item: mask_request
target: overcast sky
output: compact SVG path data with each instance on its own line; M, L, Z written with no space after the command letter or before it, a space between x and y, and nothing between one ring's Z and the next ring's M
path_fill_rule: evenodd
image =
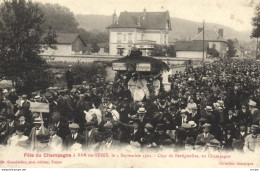
M31 0L46 3L57 3L63 6L69 7L74 14L91 14L112 15L115 9L118 16L122 11L141 11L146 7L147 12L152 11L163 11L168 10L171 17L175 17L200 22L203 20L206 22L216 23L231 27L236 30L241 31L251 30L251 19L254 14L254 9L246 5L255 0Z

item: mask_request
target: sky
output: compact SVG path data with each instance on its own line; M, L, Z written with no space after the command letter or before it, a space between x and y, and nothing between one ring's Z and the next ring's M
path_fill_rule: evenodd
M251 19L254 15L254 7L249 6L250 2L258 1L256 0L31 0L44 3L57 3L63 6L67 7L75 14L91 14L108 15L112 15L115 9L117 15L124 11L132 11L141 12L145 8L147 12L160 11L164 11L168 10L171 17L173 17L185 19L198 22L202 22L204 19L207 24L207 22L221 24L232 28L238 31L248 31L252 29L251 23Z

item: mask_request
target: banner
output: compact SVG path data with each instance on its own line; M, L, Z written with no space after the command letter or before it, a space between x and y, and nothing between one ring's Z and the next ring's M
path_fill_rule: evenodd
M114 71L115 70L123 71L127 70L126 64L125 63L121 63L117 62L119 63L112 63L112 67Z
M136 71L151 71L151 64L149 63L137 63L136 66Z
M47 103L42 103L30 102L30 108L31 112L40 112L49 113L49 104Z

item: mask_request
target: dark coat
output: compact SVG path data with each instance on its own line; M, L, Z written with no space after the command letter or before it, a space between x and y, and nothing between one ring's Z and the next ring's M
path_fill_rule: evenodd
M214 140L214 136L212 134L208 133L208 135L205 139L203 132L201 135L200 133L197 137L195 144L196 144L200 141L207 143L209 143L213 138Z
M83 133L83 134L85 138L85 147L89 147L96 144L101 141L101 135L96 128L93 128L91 133L89 134L91 135L87 134L90 132L88 130L85 130Z
M75 138L77 139L73 139L72 137L72 134L68 135L65 139L64 144L65 149L70 149L70 148L73 144L78 143L82 145L83 148L85 144L85 139L83 135L82 137L82 135L78 133L77 137Z

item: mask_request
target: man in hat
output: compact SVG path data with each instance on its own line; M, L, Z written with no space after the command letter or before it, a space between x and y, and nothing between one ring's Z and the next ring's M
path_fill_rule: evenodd
M250 123L251 119L251 117L250 112L245 104L243 104L241 109L238 111L238 114L237 118L239 121L242 120L248 123Z
M90 95L91 100L92 104L93 107L97 109L98 109L100 105L102 102L101 97L98 95L97 90L95 87L93 87Z
M114 139L112 129L113 127L111 123L108 123L103 126L105 127L102 137L103 141L101 142L100 149L103 150L113 150L118 149L121 144L120 142Z
M249 104L248 102L250 112L252 117L252 123L255 124L259 124L257 122L257 118L260 117L260 113L256 106L258 106L255 104L257 103L252 100L249 100Z
M220 145L221 145L219 141L217 139L214 139L210 140L210 141L208 145L208 151L214 153L219 152L219 151L221 147Z
M67 87L70 91L72 89L74 81L72 70L72 65L69 65L69 69L66 71L65 76L67 83Z
M6 120L6 119L7 118L2 115L0 115L0 144L4 145L5 143L6 145L6 142L8 134L7 135L8 131L8 124Z
M130 121L129 123L130 127L130 131L129 134L130 134L128 138L129 138L129 141L130 145L136 143L138 143L140 146L141 142L141 139L143 134L142 130L140 130L139 126L138 121Z
M22 98L20 110L15 114L16 116L23 115L27 118L29 118L30 112L30 102L27 97L28 96L24 94L23 96L22 94Z
M72 124L69 124L69 129L70 127L71 134L70 134L66 137L64 142L64 146L66 150L70 150L73 149L78 150L82 149L85 143L85 139L84 136L83 136L78 132L79 128L80 128L78 124L74 123L70 123Z
M199 141L203 141L207 144L208 143L213 139L214 139L214 136L208 132L210 132L210 129L211 125L207 123L206 123L202 126L203 132L203 133L198 135L196 141L197 144Z
M137 112L139 124L140 128L143 129L145 125L146 124L150 121L150 117L147 113L146 109L144 107L140 107Z
M166 132L164 124L160 123L158 125L157 123L155 137L155 142L157 146L163 146L164 144L164 140L171 140L171 139L170 135L166 134Z
M154 128L150 123L146 123L144 127L144 134L142 138L141 139L142 146L149 148L154 147L156 147L157 146L155 142L154 129Z
M190 116L186 110L184 109L183 108L180 112L180 113L176 118L177 126L179 127L184 123L188 123L190 120Z
M49 133L48 129L44 127L44 126L42 118L38 117L40 118L36 118L33 123L34 125L29 136L30 145L31 150L35 150L40 151L44 150L47 146L47 145L49 138Z
M251 128L251 134L247 135L245 139L244 148L243 148L245 152L254 152L258 142L257 143L257 139L259 135L259 126L257 125L252 125Z
M57 135L58 128L54 125L51 125L49 128L50 138L48 144L48 145L51 149L52 150L56 150L54 151L58 150L58 151L62 150L63 141L62 138Z
M234 126L231 124L226 124L225 129L225 135L223 137L223 142L222 140L223 145L223 149L228 150L226 151L231 151L233 150L232 143L235 139L235 137Z
M57 128L57 132L56 134L60 137L61 137L63 141L65 140L66 136L68 136L70 134L69 123L66 119L64 119L59 112L56 112L52 113L52 114L50 118L50 123L48 124L53 125Z
M194 121L194 122L198 123L199 117L200 117L197 111L198 110L197 106L194 106L190 108L191 110L191 115L190 120Z
M236 140L240 140L244 142L245 141L245 137L249 134L247 134L247 129L245 121L241 120L240 120L238 124L239 128L239 132L236 132L235 134L235 138Z
M87 122L85 125L85 129L83 133L83 134L85 138L85 147L87 148L96 149L98 148L100 144L99 144L101 141L101 137L100 132L99 134L97 127L96 129L93 121L90 122Z

